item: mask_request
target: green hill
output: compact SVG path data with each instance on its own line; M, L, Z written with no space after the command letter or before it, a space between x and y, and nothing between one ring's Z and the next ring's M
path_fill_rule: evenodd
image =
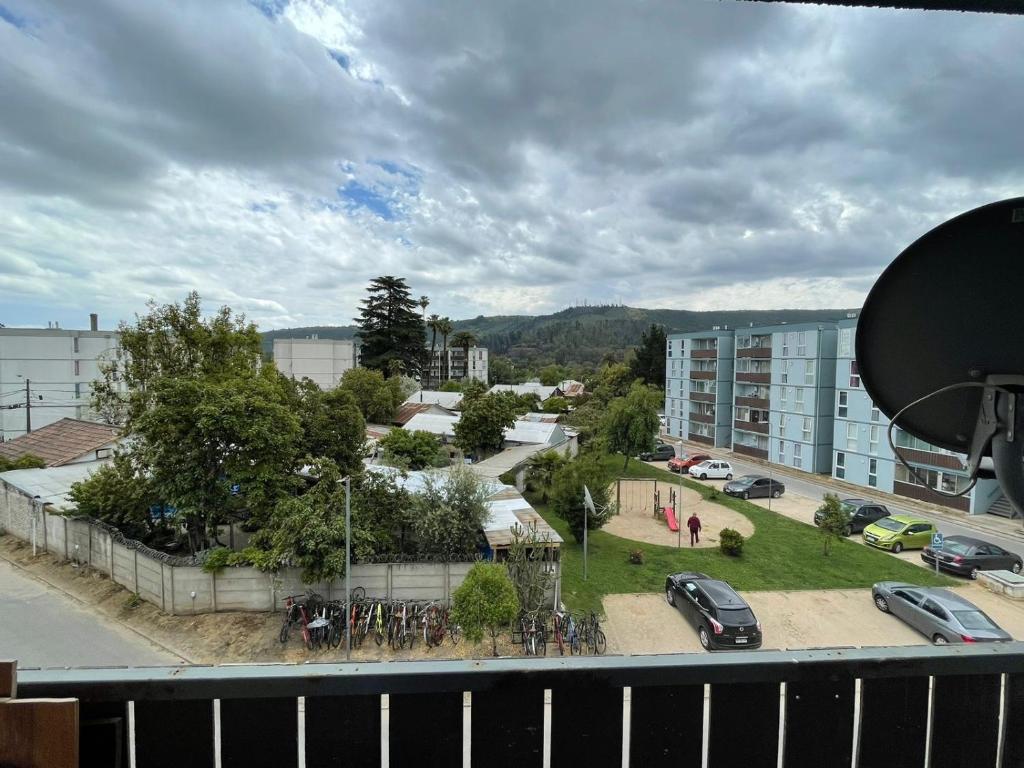
M750 326L837 320L845 317L847 309L799 310L741 310L700 312L684 310L635 308L618 305L572 307L549 315L529 316L482 316L453 322L454 329L472 331L492 355L502 355L536 364L555 362L565 365L580 364L595 365L610 353L619 358L638 343L641 333L652 323L664 326L668 333L688 332L708 329L717 325L739 328ZM320 338L341 339L354 338L355 326L329 326L273 330L263 333L264 348L269 352L274 338L302 338L317 334Z

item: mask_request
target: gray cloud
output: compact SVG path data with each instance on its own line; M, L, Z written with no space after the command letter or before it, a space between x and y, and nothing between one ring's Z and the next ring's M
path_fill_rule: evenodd
M884 265L915 238L952 214L1017 192L1024 177L1013 128L1024 121L1024 20L1010 17L738 3L611 2L509 3L292 0L260 10L242 0L137 3L129 0L4 0L21 25L0 21L0 303L19 314L0 321L28 323L98 309L107 317L128 317L148 299L173 300L195 287L213 302L231 302L267 327L350 322L368 278L379 273L406 274L415 292L432 296L431 310L457 317L555 310L580 298L699 308L847 306L860 300Z

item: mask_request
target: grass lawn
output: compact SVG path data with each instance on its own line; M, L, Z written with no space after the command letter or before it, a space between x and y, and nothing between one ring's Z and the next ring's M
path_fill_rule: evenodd
M583 580L582 545L576 544L565 522L533 497L531 503L565 540L562 550L562 599L571 609L601 611L601 600L605 594L648 592L662 592L667 574L692 569L726 581L739 590L786 590L869 587L877 581L895 580L930 586L948 586L954 581L852 541L838 541L829 556L823 555L822 537L818 529L766 510L748 502L719 494L716 502L740 512L754 522L755 534L746 541L741 558L725 556L716 548L675 548L627 540L599 530L588 532L588 581ZM677 482L678 476L631 459L627 471L622 473L622 456L608 458L609 477L652 478ZM684 480L685 485L707 497L713 489L696 482ZM632 550L644 551L644 565L632 565L628 558Z

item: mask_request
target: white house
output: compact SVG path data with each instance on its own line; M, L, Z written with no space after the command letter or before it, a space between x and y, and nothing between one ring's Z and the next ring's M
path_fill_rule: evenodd
M93 415L90 405L93 383L101 378L100 363L115 359L119 349L119 335L115 331L99 331L96 314L90 316L90 330L71 330L54 327L42 329L0 328L0 440L8 440L64 418L83 419Z
M278 370L285 375L296 380L309 378L326 391L337 387L344 373L358 365L358 346L354 340L321 339L314 337L303 339L274 339L273 348L273 358Z
M488 349L483 347L470 347L468 351L468 358L465 350L461 347L449 347L445 350L434 347L429 374L429 380L435 384L448 380L463 380L468 379L481 381L485 385L488 381Z

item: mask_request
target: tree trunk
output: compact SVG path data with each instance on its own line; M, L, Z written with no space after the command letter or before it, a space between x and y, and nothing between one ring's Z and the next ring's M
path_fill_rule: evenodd
M623 469L624 473L628 468L629 457L630 456L626 455Z
M431 383L433 359L436 347L436 338L437 332L435 327L432 331L431 356L427 371L427 389L430 389L430 383Z

